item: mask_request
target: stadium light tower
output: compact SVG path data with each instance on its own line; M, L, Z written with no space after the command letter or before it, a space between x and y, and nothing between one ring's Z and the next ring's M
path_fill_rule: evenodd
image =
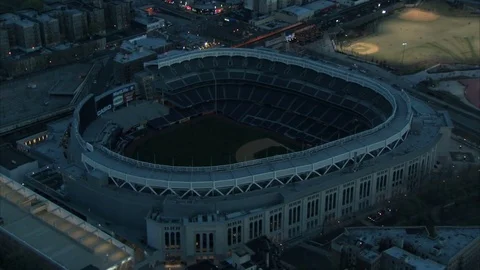
M405 51L407 44L408 46L407 42L403 42L402 44L403 48L402 57L401 63L403 66L404 58Z

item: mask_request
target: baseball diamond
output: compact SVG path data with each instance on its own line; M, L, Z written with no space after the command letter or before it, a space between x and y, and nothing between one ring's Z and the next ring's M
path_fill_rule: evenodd
M122 104L110 107L112 96L120 90L114 89L98 97L87 96L77 107L74 113L69 150L72 159L82 166L86 181L77 181L70 175L65 178L67 190L72 201L85 205L115 224L143 232L149 245L164 254L175 254L188 261L206 257L223 258L238 245L264 235L276 241L287 241L347 218L354 213L417 188L434 166L437 143L452 129L448 114L435 111L423 103L381 81L375 80L348 68L262 49L228 49L224 48L185 52L163 56L157 60L145 63L145 68L155 76L153 85L159 101L150 100L138 90L134 100L125 98ZM142 159L128 148L145 145L155 151L155 158ZM171 156L191 155L197 150L203 151L193 164L170 162ZM223 124L228 124L223 132L236 141L210 138L208 142L204 138L220 131ZM222 150L229 158L212 162L209 156L221 156ZM157 148L154 140L168 138ZM196 124L205 125L205 131L195 129ZM245 132L245 140L235 139L242 137L240 132ZM206 141L205 146L195 145Z

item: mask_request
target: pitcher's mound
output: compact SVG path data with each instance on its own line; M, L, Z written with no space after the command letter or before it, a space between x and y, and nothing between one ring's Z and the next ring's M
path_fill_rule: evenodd
M373 43L357 42L343 48L343 50L347 53L351 52L362 55L368 55L373 54L379 51L379 47Z
M409 10L402 13L399 17L402 19L410 21L425 22L434 21L438 19L439 15L429 11L425 11L418 9L409 9Z

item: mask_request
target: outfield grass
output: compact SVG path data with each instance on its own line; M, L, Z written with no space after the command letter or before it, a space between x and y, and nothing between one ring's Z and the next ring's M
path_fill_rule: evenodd
M178 124L169 128L159 132L155 136L136 148L130 156L133 158L154 163L181 166L205 166L235 163L235 153L240 147L248 142L264 138L269 138L278 142L295 151L300 150L302 144L276 133L263 129L240 124L225 117L212 115L194 119L186 123ZM278 153L274 151L270 155Z

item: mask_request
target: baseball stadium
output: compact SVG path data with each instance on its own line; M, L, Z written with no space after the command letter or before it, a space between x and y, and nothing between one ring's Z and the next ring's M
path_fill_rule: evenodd
M179 256L187 262L203 258L226 258L236 246L262 236L281 242L290 240L350 217L355 213L415 189L434 166L437 145L452 127L447 113L435 111L420 101L389 85L338 65L263 49L210 49L166 55L143 65L152 78L149 88L134 83L121 86L98 96L88 95L77 106L66 137L63 156L74 164L63 169L66 193L70 201L122 228L164 254Z

